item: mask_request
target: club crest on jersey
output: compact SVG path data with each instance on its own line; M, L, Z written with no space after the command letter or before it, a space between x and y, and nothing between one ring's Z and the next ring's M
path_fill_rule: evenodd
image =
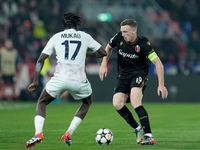
M149 41L146 42L148 43L146 44L151 45Z
M140 46L138 45L135 46L135 51L138 52L140 51Z
M123 42L120 42L120 46L123 45Z

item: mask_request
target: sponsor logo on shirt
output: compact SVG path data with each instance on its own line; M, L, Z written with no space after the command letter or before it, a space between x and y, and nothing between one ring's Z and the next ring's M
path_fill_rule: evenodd
M118 52L121 56L133 59L137 59L138 57L138 56L134 54L130 54L123 52L120 48Z

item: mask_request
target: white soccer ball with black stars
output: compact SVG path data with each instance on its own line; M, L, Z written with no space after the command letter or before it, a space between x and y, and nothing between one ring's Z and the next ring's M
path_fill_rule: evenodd
M111 144L111 143L113 140L113 134L111 130L106 128L102 128L98 130L95 137L96 142L100 145L107 145Z

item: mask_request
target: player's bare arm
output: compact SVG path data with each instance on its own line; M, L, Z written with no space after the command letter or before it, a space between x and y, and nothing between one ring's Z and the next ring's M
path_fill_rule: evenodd
M39 84L38 82L40 73L43 67L45 59L49 57L49 55L42 53L41 54L36 63L35 71L34 75L33 82L29 85L28 90L30 92L34 91Z
M103 57L103 62L102 60L101 66L99 70L99 76L101 81L103 81L104 76L107 77L108 70L107 67L107 63L112 53L113 48L108 44L107 44L106 48L107 56Z
M152 62L156 67L158 78L158 87L157 92L159 97L161 92L162 95L162 99L166 99L168 95L168 92L165 86L164 85L164 71L163 66L159 58L160 57L156 57L156 58L152 60Z
M102 48L104 47L100 47L96 52L87 52L86 55L87 57L91 57L100 58L106 56L107 54L105 50L105 49Z

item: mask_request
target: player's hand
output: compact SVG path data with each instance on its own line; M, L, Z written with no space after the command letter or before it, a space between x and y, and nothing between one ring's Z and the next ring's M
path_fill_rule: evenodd
M162 98L163 99L167 99L168 93L168 92L165 86L159 86L157 90L157 92L159 97L161 92Z
M106 78L107 76L108 71L107 66L102 66L102 64L99 70L99 76L101 81L103 81L105 75Z
M28 87L28 91L32 93L36 88L39 84L37 83L31 83Z

